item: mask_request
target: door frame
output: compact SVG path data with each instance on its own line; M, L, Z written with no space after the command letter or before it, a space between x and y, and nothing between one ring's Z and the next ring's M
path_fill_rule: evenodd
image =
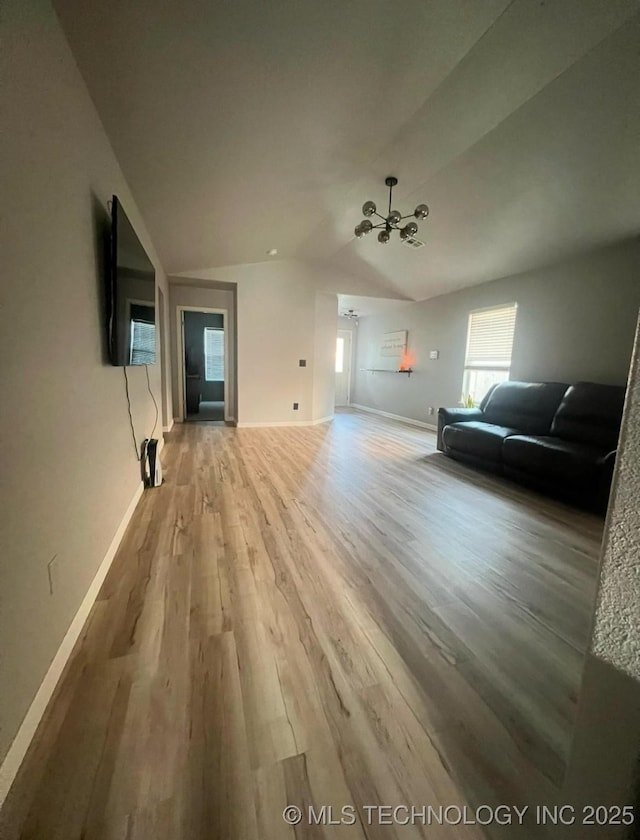
M346 333L349 337L348 369L347 386L347 400L345 404L346 406L350 406L351 402L352 371L353 367L353 330L343 329L338 329L336 337L337 338ZM347 354L345 353L343 358L347 359Z
M165 297L163 290L158 283L157 290L158 295L157 300L157 319L160 342L160 359L161 381L161 411L163 427L164 432L168 430L168 426L173 425L168 408L167 393L167 354L170 345L166 340Z
M176 310L176 327L178 363L177 367L178 381L178 418L180 422L186 421L185 406L186 402L185 387L186 383L185 376L184 312L197 312L209 314L223 314L224 348L224 377L223 387L224 409L224 418L227 423L230 419L228 393L228 367L229 363L228 348L228 309L197 306L177 305Z

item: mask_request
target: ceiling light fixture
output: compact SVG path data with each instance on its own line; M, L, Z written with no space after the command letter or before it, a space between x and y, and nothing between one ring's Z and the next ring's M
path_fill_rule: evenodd
M407 240L415 237L418 231L418 225L412 221L400 228L400 222L408 218L425 219L429 214L429 207L425 204L419 204L412 213L402 217L400 212L392 209L392 189L398 182L397 178L390 176L385 179L385 183L389 188L389 202L388 213L386 217L378 214L376 204L372 201L366 201L361 209L366 218L355 227L354 233L357 238L361 238L375 229L379 229L378 238L379 243L385 244L389 242L392 230L399 230L401 240ZM375 225L369 219L373 216L377 216L382 221Z
M341 314L342 317L357 321L358 317L359 317L357 311L356 311L352 309L344 310Z

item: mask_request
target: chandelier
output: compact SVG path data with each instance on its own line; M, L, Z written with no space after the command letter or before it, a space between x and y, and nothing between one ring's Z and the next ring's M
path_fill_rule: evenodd
M385 179L385 183L389 188L389 202L388 213L386 217L378 214L376 204L372 201L366 201L362 208L363 215L367 217L356 226L354 231L356 238L361 238L368 234L375 229L379 229L378 238L379 243L385 244L389 242L392 230L398 230L402 241L411 240L418 233L418 225L412 221L401 227L399 223L408 218L425 219L429 213L429 207L425 204L419 204L412 213L402 217L399 211L391 209L392 205L392 189L398 182L397 178L390 176ZM375 216L382 221L374 225L369 218Z
M352 309L348 309L341 313L341 317L348 318L348 319L358 321L359 316L356 310Z

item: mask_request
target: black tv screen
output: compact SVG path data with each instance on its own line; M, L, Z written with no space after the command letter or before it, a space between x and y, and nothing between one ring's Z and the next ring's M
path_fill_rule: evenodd
M110 359L113 365L121 366L155 364L156 359L155 278L155 269L138 238L118 198L114 195L112 199L108 278L108 342Z

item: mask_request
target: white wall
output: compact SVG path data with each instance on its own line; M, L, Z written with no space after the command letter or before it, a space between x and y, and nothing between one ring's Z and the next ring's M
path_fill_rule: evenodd
M427 412L428 407L457 405L461 395L468 315L473 309L513 302L518 304L511 373L511 379L564 381L570 383L581 379L623 385L627 376L637 313L640 306L640 244L637 239L546 268L476 286L424 301L401 304L394 301L387 312L361 318L358 329L357 367L352 402L426 422L436 422ZM375 367L382 333L408 329L408 349L414 358L411 378L387 372L369 373L362 369ZM429 359L430 349L439 350L440 356L436 362Z
M3 655L0 664L0 759L4 757L141 481L129 425L122 368L112 368L106 360L102 276L102 225L108 220L107 201L116 192L156 268L158 282L167 291L164 273L52 9L45 0L3 2L2 93L4 106L1 157L4 167L2 192L3 268L0 314L1 404L0 410L2 481L0 492L0 637ZM128 369L137 445L151 432L155 413L147 390L144 368ZM150 367L151 385L160 403L160 364ZM53 594L49 590L47 566L53 556Z
M238 359L239 421L240 425L253 424L312 422L333 416L335 380L334 374L337 319L337 296L331 293L316 292L317 278L312 268L296 261L280 261L240 267L242 275L238 282ZM306 368L298 366L301 359L307 360ZM298 410L293 409L293 402L300 404Z
M313 419L313 367L315 320L315 290L304 267L292 261L280 261L256 266L244 266L242 276L238 283L238 372L239 420L240 424L309 421ZM299 359L307 359L307 367L299 367ZM293 410L293 402L299 403L299 410Z

